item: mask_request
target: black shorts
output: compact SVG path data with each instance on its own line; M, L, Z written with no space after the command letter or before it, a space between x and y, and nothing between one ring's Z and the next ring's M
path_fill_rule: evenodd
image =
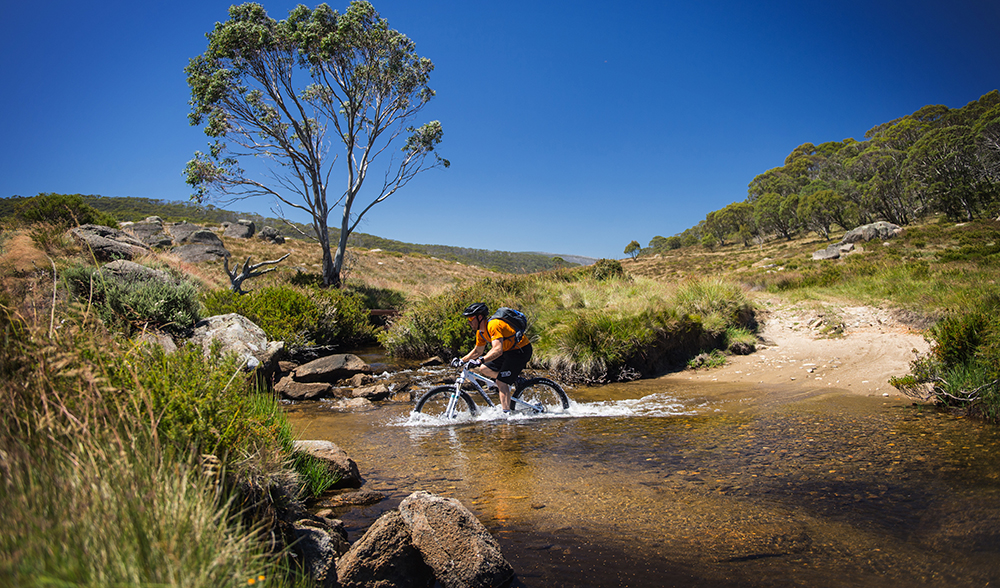
M509 385L514 383L516 379L525 368L530 360L532 353L532 346L529 344L519 349L513 349L505 352L498 358L485 364L490 369L498 373L497 380L505 383Z

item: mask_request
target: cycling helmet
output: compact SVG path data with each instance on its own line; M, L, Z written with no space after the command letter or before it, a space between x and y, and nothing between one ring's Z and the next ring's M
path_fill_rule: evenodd
M482 316L484 317L489 315L489 310L486 304L481 302L477 302L470 305L463 311L462 315L463 317Z

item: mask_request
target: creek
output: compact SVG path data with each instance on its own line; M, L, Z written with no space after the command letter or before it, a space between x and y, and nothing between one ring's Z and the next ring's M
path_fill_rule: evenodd
M566 415L506 418L490 410L467 422L449 423L411 417L409 403L382 403L361 412L340 411L330 402L303 402L286 406L293 428L301 439L328 439L340 445L357 463L368 488L388 496L377 505L338 510L353 543L377 517L414 491L423 490L461 500L495 536L518 575L513 586L545 587L784 586L983 586L1000 583L1000 429L892 397L867 397L826 389L683 383L667 378L596 387L566 388L573 403Z

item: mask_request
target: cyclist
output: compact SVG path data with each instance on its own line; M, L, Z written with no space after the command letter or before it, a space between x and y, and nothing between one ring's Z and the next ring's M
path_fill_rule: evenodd
M486 303L478 302L467 307L462 314L476 330L476 338L475 347L458 361L463 362L472 361L474 367L481 366L478 371L485 376L496 380L502 409L506 413L510 412L511 393L510 388L527 365L532 355L532 346L526 334L515 342L516 331L503 320L491 317ZM487 345L491 346L487 352Z

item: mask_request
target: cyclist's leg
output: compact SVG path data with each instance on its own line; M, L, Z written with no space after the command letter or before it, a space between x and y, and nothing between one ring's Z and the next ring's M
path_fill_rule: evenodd
M516 408L510 399L513 385L517 380L521 373L525 368L532 355L532 348L530 344L520 349L513 349L506 352L500 357L501 363L498 370L497 383L501 393L501 400L504 404L506 409L513 410Z

